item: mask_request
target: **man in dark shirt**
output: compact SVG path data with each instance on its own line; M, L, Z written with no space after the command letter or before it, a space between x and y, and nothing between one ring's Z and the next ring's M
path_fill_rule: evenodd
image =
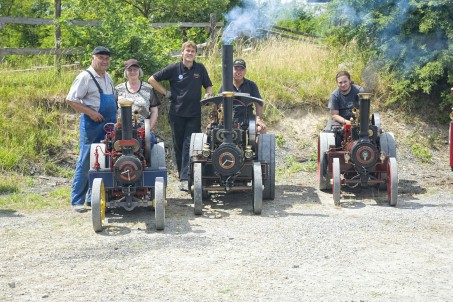
M212 83L204 65L195 61L197 46L193 41L188 41L182 44L182 58L181 62L169 65L151 76L148 81L154 89L164 95L171 100L169 116L173 139L175 154L180 183L180 190L188 191L188 182L189 154L191 134L201 132L201 107L200 103L202 90L204 86L207 95L212 95ZM170 86L170 90L167 90L160 82L168 79Z
M363 88L352 83L350 74L346 71L339 71L336 76L336 80L338 88L334 90L330 96L328 106L331 112L331 121L328 126L338 123L342 125L351 124L350 118L353 116L352 111L353 108L359 108L359 101L358 94L361 92L365 92Z
M233 63L233 88L235 92L246 93L253 97L261 99L261 96L258 88L255 82L245 78L246 72L246 62L242 59L236 59ZM244 106L237 102L233 102L233 111L234 119L238 120L239 123L243 122L245 118L246 109L248 117L253 114L253 107L248 105L247 110ZM262 119L263 106L255 103L256 109L256 120L257 130L262 133L266 133L267 128ZM223 86L219 89L219 93L223 92Z

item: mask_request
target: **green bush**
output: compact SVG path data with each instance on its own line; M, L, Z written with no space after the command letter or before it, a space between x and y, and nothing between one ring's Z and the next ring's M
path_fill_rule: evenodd
M414 143L416 144L412 145L412 154L418 158L421 162L427 163L431 161L432 156L432 152L426 147L421 145L422 144Z

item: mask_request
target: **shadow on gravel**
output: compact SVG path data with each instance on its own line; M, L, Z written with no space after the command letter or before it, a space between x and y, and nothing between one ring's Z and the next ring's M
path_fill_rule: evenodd
M398 203L396 207L400 209L411 210L415 210L425 208L435 208L439 207L441 208L443 207L448 208L453 207L453 203L452 205L451 202L447 203L437 204L432 203L428 203L414 202L419 200L419 199L413 196L401 196L403 197L399 197ZM432 198L436 198L438 197L434 197ZM423 199L426 200L426 198Z
M185 217L189 220L198 217L210 219L216 219L225 218L234 215L243 215L247 216L254 215L253 210L253 193L245 191L234 191L226 193L220 193L210 194L209 198L203 200L203 213L199 216L194 214L192 200L190 197L186 199L168 199L167 202L173 206L173 211L177 211L179 216ZM292 207L296 204L320 204L320 200L315 188L301 185L276 185L274 200L263 200L262 214L255 216L270 217L274 217L277 211L279 216L285 215L284 211Z
M276 187L276 197L279 201L279 204L284 204L288 203L292 204L296 203L299 204L318 203L322 203L315 188L301 185L280 185Z
M109 209L105 217L105 223L103 226L103 230L97 234L104 236L122 236L131 233L132 229L140 231L141 230L148 232L160 232L155 229L155 211L151 208L146 208L140 207L130 211L128 211L122 208L114 209ZM145 224L145 227L136 227L130 228L131 223L133 225L137 224L141 225Z
M341 187L341 194L340 207L350 209L359 209L363 208L367 206L390 206L387 200L387 190L381 190L374 186L364 187L357 186L353 188L345 186ZM332 197L332 204L333 202L333 195Z
M419 185L417 181L411 180L401 179L399 180L398 189L398 193L401 194L423 194L427 192L427 190Z
M104 227L103 231L98 233L99 235L106 236L122 236L131 233L131 232L130 228L126 227L119 226L115 225L108 225Z
M22 214L18 214L17 211L9 209L3 209L1 210L0 211L0 217L23 217L23 215Z

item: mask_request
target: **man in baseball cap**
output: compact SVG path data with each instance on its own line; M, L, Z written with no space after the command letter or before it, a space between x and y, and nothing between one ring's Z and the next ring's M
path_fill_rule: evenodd
M94 49L93 54L94 55L96 55L101 54L110 56L111 54L110 50L107 48L102 46L98 46Z
M93 51L92 59L90 67L80 73L74 81L66 98L67 104L76 111L81 113L79 129L79 157L74 174L71 195L71 206L74 211L79 212L87 211L84 204L91 206L91 192L89 182L88 172L90 168L90 156L91 144L100 142L104 138L106 133L103 127L108 123L115 123L117 120L117 106L115 100L114 83L107 71L110 65L110 57L111 53L106 47L98 46Z
M261 96L257 84L249 79L245 78L246 72L246 63L244 59L239 58L233 61L233 88L234 92L246 93L253 97L261 99ZM248 116L253 116L253 106L248 106L245 108L240 102L234 101L233 104L233 112L234 118L240 123L244 122L246 115L245 116L246 110ZM254 104L255 110L257 130L262 133L266 133L267 129L262 117L263 111L263 106L258 103ZM223 92L223 86L219 89L219 93Z
M243 67L241 68L246 69L246 64L244 60L242 59L236 59L233 63L233 67Z

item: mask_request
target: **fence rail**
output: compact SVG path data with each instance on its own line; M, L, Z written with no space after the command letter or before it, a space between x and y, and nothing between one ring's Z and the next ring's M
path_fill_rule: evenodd
M78 48L69 49L53 48L0 48L0 59L7 55L67 55L80 54L83 50L83 48ZM211 14L210 22L188 22L166 23L149 23L154 28L159 28L173 26L184 28L198 27L199 28L208 28L211 33L211 41L206 43L200 44L199 47L202 48L213 42L214 34L215 30L224 26L224 22L215 22L215 14ZM0 29L3 24L18 24L41 25L57 25L55 19L37 18L7 17L0 17ZM99 21L66 20L71 24L78 26L101 26L103 22Z
M18 24L41 25L54 25L55 23L54 19L38 18L31 18L9 17L0 17L0 24ZM151 27L158 28L170 26L174 26L183 28L198 27L210 27L212 23L208 22L178 22L174 23L150 23ZM74 25L83 26L101 26L103 21L95 21L67 20L67 22ZM216 22L214 27L224 27L224 22Z
M32 18L10 17L0 17L0 24L17 24L40 25L54 25L55 23L54 19L38 18ZM67 20L67 22L74 25L83 26L98 26L102 25L102 21L89 21L71 20Z
M75 55L83 53L83 49L84 48L80 47L79 48L65 49L60 49L56 50L55 48L0 48L0 57L2 57L8 55L53 55L57 54L62 55Z

